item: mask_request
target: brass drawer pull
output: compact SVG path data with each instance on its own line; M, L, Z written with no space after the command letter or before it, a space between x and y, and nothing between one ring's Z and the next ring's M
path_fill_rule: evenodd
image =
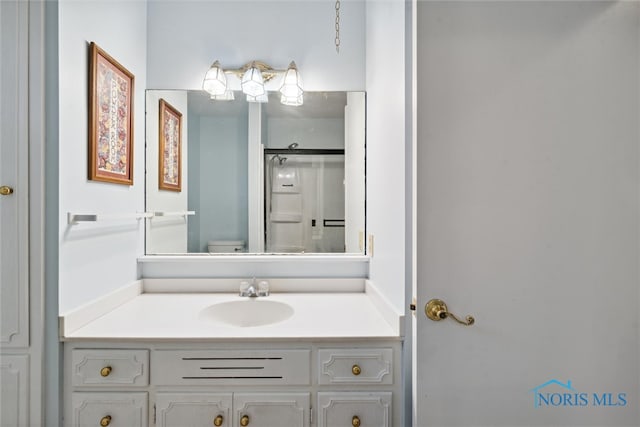
M249 425L250 420L249 416L245 415L243 415L240 420L240 425L243 427L245 427Z
M112 419L113 418L109 415L107 415L100 420L100 425L101 427L105 427L109 426Z
M359 417L356 415L354 415L352 419L352 426L355 427L359 427L361 426L361 422Z
M361 374L362 370L360 366L356 364L352 366L352 371L353 375L357 376Z
M214 426L219 427L223 425L224 419L222 415L217 415L213 422L213 424Z
M100 375L103 377L105 377L109 376L112 371L112 367L110 366L105 366L107 367L103 367L100 371Z

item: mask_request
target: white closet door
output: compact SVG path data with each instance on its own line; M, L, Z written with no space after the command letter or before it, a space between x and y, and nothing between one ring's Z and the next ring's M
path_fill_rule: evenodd
M28 116L27 68L28 56L28 2L2 1L0 5L0 43L2 54L0 65L0 185L4 191L0 197L0 345L4 348L23 348L29 346L28 303L28 182L27 178Z
M28 45L29 3L25 1L0 1L0 49L2 56L0 63L0 391L0 426L24 427L37 424L36 419L29 420L30 400L29 384L33 376L30 367L29 344L29 327L28 226L28 143Z

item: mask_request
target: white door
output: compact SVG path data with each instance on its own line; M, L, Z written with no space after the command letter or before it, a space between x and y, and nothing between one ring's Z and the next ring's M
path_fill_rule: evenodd
M414 367L414 426L640 426L638 307L639 303L640 227L639 219L640 13L638 2L417 2L417 184L417 232L416 269L418 305ZM426 319L423 306L432 298L442 298L457 317L475 316L474 326L464 326L449 318L438 322Z
M29 379L30 373L29 348L29 294L28 261L28 234L27 123L27 79L28 3L3 0L0 4L0 44L3 57L0 61L0 253L0 390L0 426L29 426Z

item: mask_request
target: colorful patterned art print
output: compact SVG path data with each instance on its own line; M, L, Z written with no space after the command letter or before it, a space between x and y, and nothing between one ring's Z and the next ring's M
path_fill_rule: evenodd
M89 179L129 185L133 184L133 96L134 76L114 59L92 42L90 46L91 61L90 66L90 100Z
M175 191L181 191L181 135L182 131L181 126L181 120L182 114L163 99L160 99L159 104L159 189Z

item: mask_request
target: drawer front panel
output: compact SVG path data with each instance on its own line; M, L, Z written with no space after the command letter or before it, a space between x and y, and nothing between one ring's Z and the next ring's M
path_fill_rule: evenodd
M343 393L321 392L318 395L318 427L333 427L358 425L364 427L387 427L391 426L392 392L363 393L347 392Z
M319 349L318 354L318 383L322 385L333 384L393 384L392 364L393 360L393 350L389 348L380 348L378 349Z
M73 393L72 398L72 414L71 427L98 427L104 425L110 427L143 427L148 425L148 412L147 393L97 393L88 392L86 393Z
M242 418L246 417L247 425L251 427L308 427L310 423L309 419L310 397L308 393L271 393L267 395L259 393L236 393L234 396L234 426L242 426Z
M158 393L156 396L156 423L158 427L216 426L227 427L232 425L231 415L232 399L231 393Z
M203 351L159 350L152 353L152 384L158 385L310 385L310 350L243 350Z
M149 384L148 350L112 350L90 349L74 349L72 353L72 369L73 375L72 382L73 386L145 386Z

